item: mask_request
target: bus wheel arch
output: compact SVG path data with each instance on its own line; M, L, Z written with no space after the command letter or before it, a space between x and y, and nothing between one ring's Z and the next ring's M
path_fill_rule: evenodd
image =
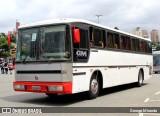
M138 79L137 86L140 87L143 85L144 77L144 72L142 68L141 67L138 73Z
M89 88L88 95L89 99L94 99L98 97L99 93L103 87L103 79L101 71L97 70L95 70L92 74L91 78L90 79ZM95 90L94 88L95 86Z

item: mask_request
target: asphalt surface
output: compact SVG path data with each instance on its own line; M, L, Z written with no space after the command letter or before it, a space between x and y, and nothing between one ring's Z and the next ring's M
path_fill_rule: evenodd
M125 85L109 88L103 90L99 97L93 100L88 100L85 95L85 93L81 93L72 95L61 95L52 99L45 95L46 94L38 93L33 93L15 92L13 89L14 73L14 71L12 75L8 74L0 74L0 106L3 107L96 107L147 107L160 107L160 74L154 74L152 78L148 80L145 81L143 86L141 87L135 87L135 84L131 84ZM91 113L87 113L87 114L82 111L83 112L78 114L76 113L68 113L70 114L64 113L54 113L55 116L56 115L63 115L68 116L75 115L86 115L90 116L94 115L121 116L149 116L160 115L159 113L129 113L131 114L125 113L115 113L117 114L111 113ZM44 115L53 115L53 114L41 114Z

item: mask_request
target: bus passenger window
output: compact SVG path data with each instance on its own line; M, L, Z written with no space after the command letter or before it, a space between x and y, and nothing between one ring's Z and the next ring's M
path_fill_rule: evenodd
M104 42L103 31L99 29L95 29L94 27L92 34L92 36L91 43L93 40L94 44L94 47L104 48Z
M99 41L100 46L103 48L104 48L104 43L101 41Z
M90 47L92 47L93 49L94 45L94 41L92 39L90 42Z
M152 53L152 46L151 42L147 42L147 48L148 46L147 53Z
M110 48L114 48L115 44L114 46L114 38L113 33L107 32L107 39L108 47Z
M117 49L118 49L118 47L116 43L115 42L114 48Z
M89 28L90 40L90 47L93 48L94 46L94 39L93 32L93 28L91 27Z
M115 33L114 34L114 40L115 38L114 43L114 48L116 49L120 49L120 45L119 34Z
M124 49L125 51L126 47L126 36L121 36L121 49Z
M132 51L136 51L135 40L133 37L131 40L131 45Z
M135 39L135 43L136 51L139 52L140 52L139 39Z
M88 49L89 45L88 47L88 31L85 29L79 28L80 30L80 43L74 43L74 48L81 48Z
M130 37L126 37L126 50L131 50L131 48Z

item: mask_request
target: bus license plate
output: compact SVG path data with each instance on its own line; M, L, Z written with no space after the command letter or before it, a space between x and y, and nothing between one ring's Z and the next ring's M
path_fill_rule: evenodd
M41 90L41 87L39 86L32 86L32 90Z

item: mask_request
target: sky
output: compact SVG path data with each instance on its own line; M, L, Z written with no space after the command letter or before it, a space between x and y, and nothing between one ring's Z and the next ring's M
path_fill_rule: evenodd
M93 22L98 23L98 18L96 14L102 15L99 19L99 23L101 24L112 28L117 27L121 30L124 31L129 32L135 28L137 27L141 27L143 29L149 30L156 29L160 30L160 14L159 16L160 8L160 0L0 0L0 33L2 32L6 33L10 30L11 30L15 29L15 25L16 21L18 21L22 24L26 24L44 20L62 18L76 18L88 20Z

